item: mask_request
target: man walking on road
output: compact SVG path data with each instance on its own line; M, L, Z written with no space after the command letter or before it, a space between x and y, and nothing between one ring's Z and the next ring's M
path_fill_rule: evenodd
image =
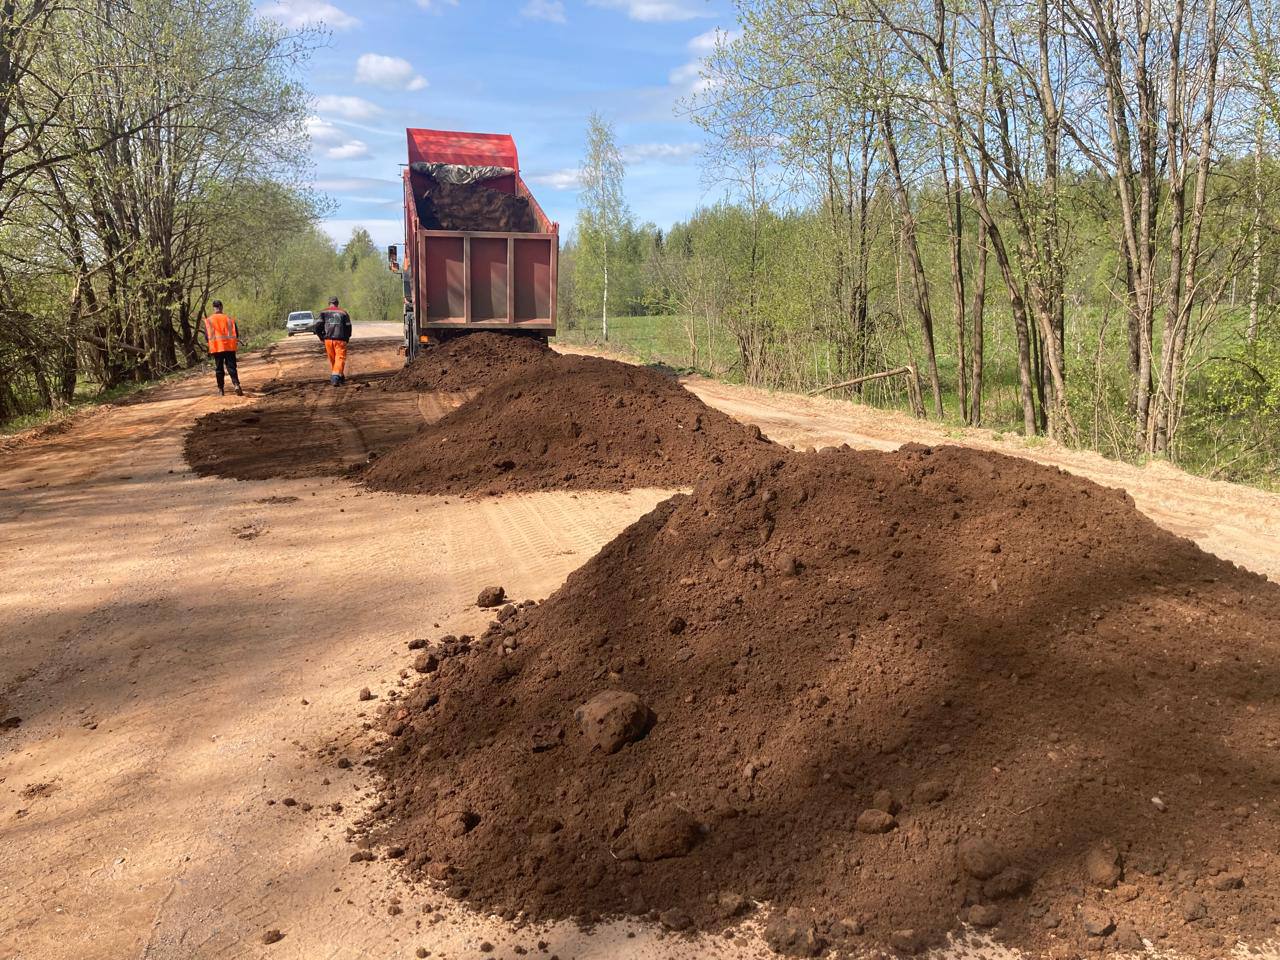
M212 300L214 313L204 320L204 329L208 351L215 362L217 387L220 395L225 395L225 376L229 373L236 395L243 396L238 376L237 362L238 332L236 321L222 312L224 306L220 300Z
M339 307L338 297L330 297L328 308L320 312L320 320L316 329L317 334L324 343L331 370L330 383L335 387L345 383L345 366L349 341L352 334L352 324L349 314Z

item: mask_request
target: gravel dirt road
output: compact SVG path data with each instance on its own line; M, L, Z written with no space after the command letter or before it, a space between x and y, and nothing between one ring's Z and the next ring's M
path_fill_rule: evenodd
M183 434L200 414L254 402L254 388L272 379L324 378L323 355L309 336L242 361L246 398L216 396L210 374L172 382L124 405L103 408L54 436L10 446L0 457L0 644L0 722L0 763L0 958L378 958L516 956L516 946L565 958L754 956L761 950L745 940L664 938L649 926L612 924L589 936L568 925L535 932L467 913L429 890L405 888L387 861L351 863L345 831L374 800L364 760L371 746L363 716L402 684L410 639L476 631L489 619L472 606L480 587L500 583L513 598L543 598L615 534L666 496L665 491L525 495L478 501L371 494L339 478L239 481L196 477L182 461ZM1165 468L1131 468L1045 445L1021 452L1128 490L1158 522L1243 565L1280 580L1280 496L1189 478ZM952 439L924 424L849 407L695 381L688 384L705 399L787 443L881 446ZM391 340L383 351L364 352L360 374L399 366ZM395 336L397 325L365 325L358 336ZM1010 444L976 434L961 441L1008 451ZM359 702L364 686L378 699Z

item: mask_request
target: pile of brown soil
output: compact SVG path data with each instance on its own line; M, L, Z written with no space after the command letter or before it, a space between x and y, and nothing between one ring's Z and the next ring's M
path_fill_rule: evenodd
M538 225L527 198L477 185L458 185L423 177L426 188L416 199L419 220L424 229L467 231L538 232Z
M373 489L395 492L485 495L554 489L608 490L689 485L721 469L731 459L762 448L775 449L758 431L710 408L674 380L654 370L594 357L564 356L518 371L488 388L378 461L365 475Z
M391 391L425 391L464 392L481 389L532 364L541 363L555 356L543 341L535 338L503 333L477 332L455 337L427 347L407 366L382 382L380 388Z
M889 454L832 450L745 464L661 505L621 534L540 607L516 611L470 645L451 640L418 658L423 680L388 720L389 745L379 761L387 802L373 837L399 846L411 875L428 875L485 910L522 912L532 919L647 913L672 928L722 929L760 900L773 905L766 935L779 949L812 956L828 945L855 950L886 946L911 954L967 921L1014 945L1059 957L1090 949L1140 948L1139 936L1199 956L1227 956L1226 934L1265 939L1280 916L1280 703L1280 587L1203 552L1140 515L1126 494L1019 459L959 448L912 448Z

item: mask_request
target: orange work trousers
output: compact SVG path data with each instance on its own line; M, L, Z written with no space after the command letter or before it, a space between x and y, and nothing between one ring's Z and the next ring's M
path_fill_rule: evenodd
M339 376L344 376L348 345L346 341L325 339L324 343L332 374Z

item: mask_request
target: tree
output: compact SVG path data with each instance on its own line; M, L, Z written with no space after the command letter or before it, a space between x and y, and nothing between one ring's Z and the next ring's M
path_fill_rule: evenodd
M369 232L362 227L355 227L349 239L340 252L340 259L343 267L352 273L356 273L365 260L381 261L380 255Z
M580 206L577 221L578 268L583 272L579 288L580 294L598 289L600 309L602 338L608 340L609 294L611 257L631 219L624 195L625 166L617 143L613 124L595 111L588 118L586 150L580 174Z

